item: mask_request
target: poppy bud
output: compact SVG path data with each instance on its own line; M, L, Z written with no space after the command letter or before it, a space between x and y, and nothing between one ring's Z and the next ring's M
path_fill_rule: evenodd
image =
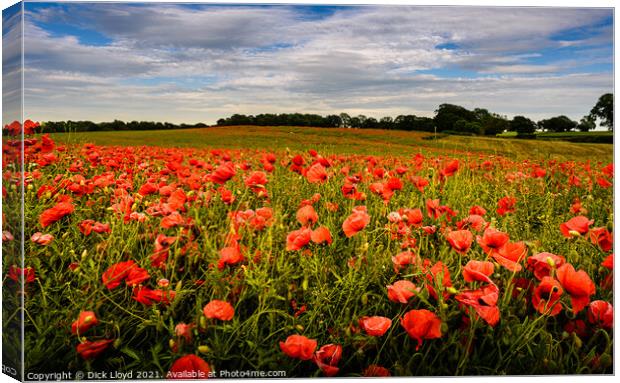
M547 257L546 259L546 263L551 267L552 267L552 268L556 266L555 263L555 262L551 257Z
M300 332L301 332L305 329L304 328L303 326L298 324L298 325L295 326L296 329Z
M198 351L201 353L206 354L210 352L210 348L208 346L204 345L200 345L199 347L198 345Z
M306 279L304 279L302 284L302 288L305 292L308 288L308 284L309 284L307 277Z
M46 199L50 199L52 197L52 193L48 191L48 192L45 193L44 196Z
M573 236L574 237L579 237L581 235L578 231L574 230L569 230L569 235Z
M206 317L202 315L201 314L199 321L199 327L202 329L206 329L207 327Z
M33 185L32 184L28 184L27 189L28 190L30 191L33 190Z
M582 341L576 333L573 333L573 340L576 348L578 348L578 349L582 347Z
M451 294L457 294L458 292L459 291L454 288L454 287L451 286L446 288L446 291Z
M121 342L122 343L120 338L117 338L113 343L113 348L117 349L121 346Z
M86 249L84 249L81 255L81 258L84 259L88 256L88 250Z
M363 305L367 305L368 303L368 296L365 292L361 297L361 301Z
M174 350L176 347L176 342L173 338L169 339L169 345L170 349Z
M440 332L443 333L447 333L449 329L448 324L446 322L442 322L440 328Z

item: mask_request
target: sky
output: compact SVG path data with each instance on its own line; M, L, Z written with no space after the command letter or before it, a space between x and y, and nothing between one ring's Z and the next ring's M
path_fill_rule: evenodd
M510 117L521 114L536 120L564 114L577 121L590 111L600 95L613 91L613 9L563 8L372 6L240 5L136 3L33 3L26 3L24 34L25 54L25 116L37 120L139 120L210 124L233 114L286 113L351 114L378 117L408 114L432 117L439 104L452 103L471 108L480 107ZM11 24L5 17L3 35L12 34ZM10 49L4 49L4 65L12 59Z

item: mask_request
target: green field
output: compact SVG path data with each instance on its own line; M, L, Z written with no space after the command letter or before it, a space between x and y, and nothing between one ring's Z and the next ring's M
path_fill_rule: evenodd
M89 142L102 145L189 147L238 148L306 150L311 147L324 153L364 153L376 155L408 155L413 152L432 153L442 153L458 155L468 151L502 155L511 158L556 158L560 160L574 160L593 159L609 161L613 156L613 146L609 144L592 144L483 137L445 136L435 139L433 133L380 130L337 129L292 127L233 126L178 130L92 132L84 133L58 133L51 135L55 140L66 143Z

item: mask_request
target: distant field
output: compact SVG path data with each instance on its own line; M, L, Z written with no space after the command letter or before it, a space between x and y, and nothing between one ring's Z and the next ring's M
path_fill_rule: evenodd
M433 139L433 133L378 130L338 129L290 127L229 126L197 129L153 131L130 131L71 133L57 133L52 135L55 140L66 143L89 142L101 145L146 145L180 147L247 148L283 150L306 150L310 147L325 153L355 153L408 155L412 153L442 153L458 155L468 151L502 155L512 158L529 158L533 157L582 160L587 158L606 160L611 160L614 148L609 144L591 144L482 137L450 136Z

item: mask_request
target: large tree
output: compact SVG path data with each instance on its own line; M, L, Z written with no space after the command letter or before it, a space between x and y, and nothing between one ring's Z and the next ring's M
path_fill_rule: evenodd
M572 130L577 127L577 123L566 116L562 115L539 121L538 126L542 129L546 131L557 132L567 132Z
M535 122L523 116L515 116L510 122L510 130L518 133L519 135L524 134L531 134L535 132L537 126Z
M608 128L608 130L613 131L613 94L609 93L601 95L596 104L590 112L590 116L601 119L600 125Z

